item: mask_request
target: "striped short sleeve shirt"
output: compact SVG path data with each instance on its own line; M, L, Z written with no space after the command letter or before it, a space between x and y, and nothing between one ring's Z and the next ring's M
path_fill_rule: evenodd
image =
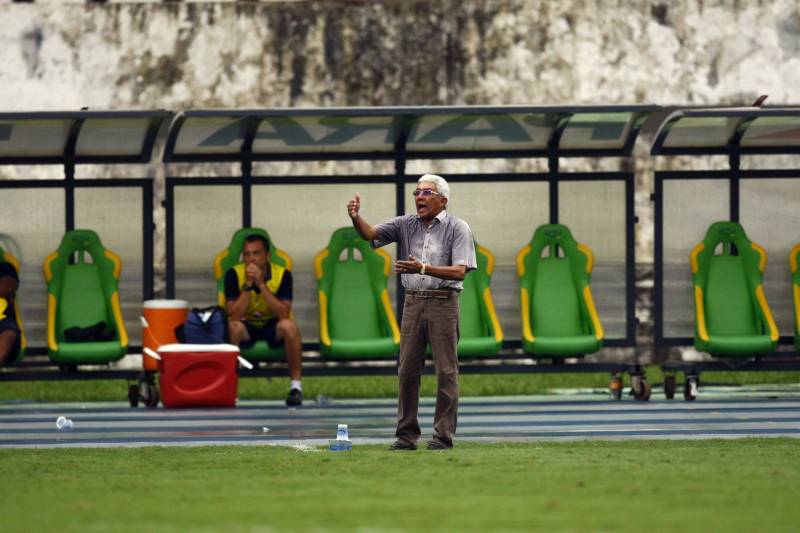
M477 268L476 257L473 236L467 223L443 210L436 217L430 226L426 226L417 214L396 217L375 227L379 238L370 243L375 249L394 242L398 243L398 258L406 259L412 255L427 265L440 266L449 266L464 265L468 272ZM454 289L459 291L463 289L463 281L447 280L422 274L401 274L402 286L407 289Z

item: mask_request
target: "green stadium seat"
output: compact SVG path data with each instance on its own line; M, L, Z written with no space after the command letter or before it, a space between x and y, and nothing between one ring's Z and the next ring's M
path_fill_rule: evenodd
M114 252L104 248L97 234L90 230L73 230L65 234L58 249L47 257L44 264L44 271L48 294L47 337L49 358L54 362L66 364L101 364L118 360L126 354L128 346L128 337L122 316L118 286L123 264ZM68 342L64 332L71 328L88 328L104 321L108 331L113 334L112 340L101 340L82 342Z
M270 261L291 271L292 267L292 260L286 252L277 248L267 232L261 228L243 228L235 232L228 246L217 254L214 261L214 270L217 283L217 302L225 310L226 305L224 281L225 273L231 268L241 262L241 254L245 239L248 235L258 235L267 239L270 244ZM264 340L256 342L252 347L241 349L241 356L250 361L273 361L285 359L285 351L284 347L272 348Z
M798 261L800 261L800 242L790 251L790 268L792 276L794 311L794 340L795 348L800 352L800 269L798 269Z
M759 245L750 241L741 225L733 222L715 222L709 228L703 241L693 248L690 257L695 303L695 348L719 357L748 356L770 352L775 349L779 334L763 290L763 273L767 260L766 251Z
M320 351L325 356L334 359L359 359L392 358L397 355L400 338L399 330L387 288L387 280L391 270L391 259L385 251L372 249L370 243L362 239L352 227L343 227L334 232L327 247L316 255L314 264L318 290L320 331Z
M520 287L523 348L525 352L539 356L560 357L583 355L598 351L602 346L604 334L591 294L590 281L594 258L589 248L575 241L569 229L565 225L551 224L537 227L530 243L517 254L517 271Z
M494 257L490 251L475 243L477 263L477 269L469 273L464 280L464 287L459 297L460 301L460 312L458 353L459 357L469 357L492 356L497 354L502 346L503 334L492 300L490 286L494 265Z
M27 338L22 324L19 299L17 294L14 299L15 319L20 331L20 349L14 361L19 361L24 357L27 345ZM11 264L19 276L20 272L20 264L17 258L0 247L0 260L7 263Z

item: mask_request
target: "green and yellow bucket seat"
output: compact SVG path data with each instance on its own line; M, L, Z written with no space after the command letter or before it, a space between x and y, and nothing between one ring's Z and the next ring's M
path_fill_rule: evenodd
M530 243L517 254L517 271L520 288L523 347L525 352L539 356L562 357L582 355L596 352L602 347L604 332L595 307L590 288L590 282L594 259L593 253L587 246L577 243L566 225L550 224L537 227Z
M57 250L48 256L44 263L44 274L48 292L47 337L49 358L57 363L74 364L91 364L106 363L118 360L126 354L128 346L128 337L121 311L119 291L119 281L122 269L122 261L113 251L105 249L95 231L82 229L66 232ZM64 332L73 328L88 329L102 322L106 325L105 330L110 340L86 340L82 342L70 342Z
M343 227L334 232L327 247L316 255L314 265L318 291L320 334L320 352L331 359L360 359L393 358L398 352L400 337L399 330L387 288L387 281L391 271L391 259L385 251L372 249L370 243L362 239L352 227Z
M266 239L270 244L270 262L281 266L291 271L293 263L289 255L284 251L276 247L267 232L261 228L243 228L235 232L228 246L217 254L214 261L214 271L217 284L217 302L223 309L227 309L225 295L225 274L228 270L241 262L241 255L245 239L250 235L257 235ZM241 349L241 356L250 361L272 361L285 359L285 347L272 348L265 341L260 340L250 347Z
M477 269L467 274L464 281L464 287L460 295L460 312L458 353L459 357L493 356L499 352L503 341L503 332L498 320L492 299L490 287L495 260L493 254L486 248L475 243L477 265Z
M19 361L24 357L27 345L27 340L23 325L21 318L20 305L19 299L17 294L12 302L7 302L3 299L0 299L0 320L4 319L6 311L13 303L15 314L15 320L20 331L20 348L16 356L15 361ZM18 276L20 275L20 264L17 258L9 252L0 247L0 261L11 264L16 271Z
M763 287L763 274L767 261L766 251L759 245L750 241L741 225L734 222L715 222L709 228L703 241L694 247L690 256L695 305L695 346L697 350L720 356L748 356L774 351L779 337L779 333L766 299Z
M795 348L800 352L800 269L798 269L798 261L800 261L800 242L791 249L789 261L792 279L794 310L794 340Z

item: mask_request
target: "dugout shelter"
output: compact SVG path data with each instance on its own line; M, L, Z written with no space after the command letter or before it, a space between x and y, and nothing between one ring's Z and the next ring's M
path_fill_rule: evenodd
M194 306L216 304L214 257L238 228L263 227L293 257L295 282L294 312L304 334L305 375L394 373L393 363L331 362L318 355L319 347L313 255L326 246L333 231L348 221L344 207L355 191L361 192L364 216L373 224L410 211L412 191L420 174L406 172L410 162L435 161L446 169L449 161L479 160L484 172L440 172L452 185L451 212L468 221L477 240L495 255L492 286L498 317L505 335L499 355L464 359L463 372L629 372L643 382L635 351L634 175L632 171L566 172L559 167L564 158L629 158L640 130L656 106L476 106L221 110L189 110L176 114L166 130L170 112L0 113L0 165L63 165L64 178L2 180L3 245L21 258L23 266L22 301L30 354L45 353L44 312L46 296L41 264L66 231L78 228L96 229L107 246L118 252L125 266L120 285L122 307L134 354L140 345L138 319L143 301L154 297L154 212L162 209L165 217L165 297L186 299ZM630 348L626 362L604 362L602 351L595 362L533 358L522 352L522 331L515 256L542 224L563 224L595 253L592 291L608 348ZM83 179L75 167L84 164L147 164L160 129L164 130L165 201L154 206L152 175L136 178ZM293 173L292 161L379 161L390 171L343 175L339 172ZM546 161L545 172L510 172L514 162L532 158ZM403 289L393 276L388 287L398 317L402 316ZM283 375L282 363L269 363L242 375ZM46 379L47 373L24 373L0 373L4 379ZM278 172L254 172L260 163L288 163ZM80 372L81 377L107 377L115 371ZM187 176L181 167L197 173Z
M742 157L766 160L758 166L769 166L773 161L768 156L800 155L800 109L747 107L720 109L685 109L676 111L666 118L655 137L651 152L655 157L678 156L709 161L708 156L723 156L727 167L719 170L705 169L655 172L654 209L654 344L663 347L693 345L696 318L690 254L713 224L724 222L738 223L757 247L763 247L763 291L780 335L777 339L778 349L772 353L714 353L712 359L699 361L670 361L664 365L666 397L673 398L676 387L676 372L684 373L684 397L690 401L697 396L700 372L719 370L800 370L800 360L793 347L796 312L793 302L789 253L800 240L800 168L765 168L754 170L742 168Z
M18 178L0 180L0 245L20 260L20 297L24 304L21 312L29 342L26 352L29 357L47 354L47 313L48 291L43 270L47 257L57 247L67 232L83 228L96 230L106 245L120 254L124 268L119 297L126 328L130 333L130 352L141 351L140 327L138 321L143 301L152 298L154 289L153 264L153 176L122 177L88 178L78 170L84 165L107 165L115 169L123 165L149 164L160 128L167 123L172 113L165 111L81 111L74 112L30 112L0 113L0 165L18 166ZM44 368L50 363L35 359L21 365L26 371L0 375L3 379L48 379L73 376L74 365L63 365L59 373L36 372L38 366ZM63 176L40 179L28 179L25 170L33 166L63 167ZM139 372L99 369L91 372L81 372L79 378L136 377Z
M494 365L464 366L464 371L628 371L630 364L579 363L562 365L510 364L521 356L521 320L515 266L516 253L529 242L536 227L548 223L562 223L597 253L593 280L599 314L605 325L607 347L634 347L635 331L633 172L563 172L558 163L564 158L629 157L643 123L656 106L539 107L527 106L468 107L418 107L222 110L189 110L178 114L170 127L163 158L168 167L166 182L167 258L166 297L213 302L206 288L214 285L209 259L238 227L264 227L293 259L295 284L294 312L304 336L304 350L319 351L313 260L315 252L325 247L332 231L348 221L344 206L357 190L362 195L363 215L373 224L408 212L413 206L411 194L419 175L405 171L411 161L458 161L478 159L488 164L539 157L547 161L547 172L440 173L452 184L451 212L468 221L477 240L497 257L492 284L496 309L506 337ZM392 172L361 174L294 174L291 170L278 174L253 172L260 162L355 161L386 161ZM238 172L189 175L175 168L232 162ZM401 318L403 295L397 280L390 280L389 290ZM354 372L386 372L385 367L360 365L349 368ZM213 224L206 222L213 212Z

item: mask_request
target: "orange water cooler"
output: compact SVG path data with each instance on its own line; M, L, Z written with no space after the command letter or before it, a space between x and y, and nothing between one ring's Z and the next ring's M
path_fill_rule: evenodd
M143 348L149 348L156 353L161 345L177 343L175 329L185 323L188 313L188 302L183 300L146 300L143 306L143 314L146 326L143 330L142 341ZM143 367L145 371L160 371L160 365L158 361L147 355L143 354Z

